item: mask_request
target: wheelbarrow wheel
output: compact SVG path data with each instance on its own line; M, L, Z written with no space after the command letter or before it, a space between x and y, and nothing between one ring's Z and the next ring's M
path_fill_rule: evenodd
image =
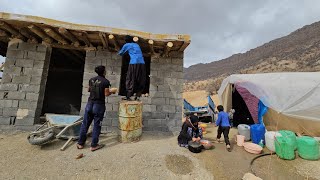
M39 134L33 134L29 135L27 139L28 139L29 143L33 145L42 145L51 141L54 139L55 139L55 135L53 131L51 130L48 131L43 134L37 133Z

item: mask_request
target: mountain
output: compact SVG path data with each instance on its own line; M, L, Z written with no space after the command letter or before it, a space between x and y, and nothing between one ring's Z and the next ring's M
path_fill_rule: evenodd
M276 72L305 71L320 71L320 22L318 22L305 26L281 38L276 39L254 49L249 50L245 53L235 54L225 59L205 64L197 64L184 69L185 74L184 77L187 83L224 77L231 74L242 73Z

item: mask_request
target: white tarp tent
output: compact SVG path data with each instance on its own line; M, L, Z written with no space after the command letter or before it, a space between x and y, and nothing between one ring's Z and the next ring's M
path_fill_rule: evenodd
M260 99L263 103L271 109L266 115L267 121L266 125L276 126L275 128L279 128L279 127L293 130L312 135L320 136L320 72L294 72L292 73L275 73L253 74L238 74L232 75L225 79L224 79L218 92L220 100L227 110L231 109L232 99L232 84L245 88L253 95ZM313 126L318 128L318 129L311 127Z

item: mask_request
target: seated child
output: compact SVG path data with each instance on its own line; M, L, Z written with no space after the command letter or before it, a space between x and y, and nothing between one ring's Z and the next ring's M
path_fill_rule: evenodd
M178 143L180 147L188 147L188 142L192 140L192 141L196 141L199 142L202 138L202 129L198 127L198 123L199 121L198 117L193 114L192 114L188 117L187 117L185 122L183 123L182 128L178 137Z

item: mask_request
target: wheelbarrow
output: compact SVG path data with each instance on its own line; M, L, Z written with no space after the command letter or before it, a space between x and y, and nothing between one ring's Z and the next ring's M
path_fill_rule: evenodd
M65 150L66 146L73 140L77 140L79 137L81 124L83 120L82 116L69 115L59 114L45 114L45 116L46 122L38 128L33 132L30 133L27 138L30 144L35 145L40 145L40 146L48 143L54 140L55 139L67 139L67 141L60 149L61 151Z

